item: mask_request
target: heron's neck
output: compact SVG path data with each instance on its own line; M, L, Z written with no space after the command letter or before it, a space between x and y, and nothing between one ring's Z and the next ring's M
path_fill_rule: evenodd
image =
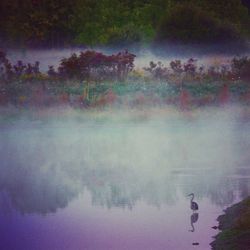
M193 201L194 197L194 195L192 195L191 202Z

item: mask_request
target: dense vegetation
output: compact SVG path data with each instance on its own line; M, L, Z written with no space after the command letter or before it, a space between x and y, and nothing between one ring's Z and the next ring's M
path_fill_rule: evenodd
M215 241L211 242L212 249L217 250L232 250L249 249L250 243L250 197L244 200L239 203L227 208L224 215L219 216L218 220L219 222L219 229L222 230L215 238Z
M31 63L26 63L19 61L12 63L7 58L5 53L0 51L0 105L14 105L20 107L36 106L69 105L76 107L102 107L111 104L131 106L143 105L177 105L184 109L204 105L210 105L225 104L231 101L250 104L250 58L246 57L234 57L229 65L217 65L203 66L195 59L191 58L186 61L176 60L171 61L167 67L161 62L150 62L148 67L140 69L134 69L134 63L135 55L130 53L126 50L112 55L108 55L92 50L86 50L78 54L73 54L69 57L61 60L59 67L55 70L54 66L49 66L47 72L41 72L39 68L39 62Z
M0 3L0 36L2 41L8 41L8 44L27 46L48 46L52 47L59 46L77 44L92 46L93 45L119 45L119 46L137 43L143 44L147 44L153 41L157 41L161 42L166 40L184 42L204 42L208 43L240 40L248 37L250 21L248 10L239 0L226 0L216 1L206 0L202 1L198 0L137 0L133 1L129 0L74 0L70 1L62 0L29 0L23 1L15 0L11 1L3 0Z

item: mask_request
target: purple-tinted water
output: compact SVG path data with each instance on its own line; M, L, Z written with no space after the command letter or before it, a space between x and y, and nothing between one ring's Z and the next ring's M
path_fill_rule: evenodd
M248 166L249 128L247 124L239 126L225 118L211 121L211 118L183 123L183 120L149 122L127 123L86 121L77 119L73 122L57 121L53 123L21 120L16 123L1 129L0 142L1 171L0 182L0 249L44 249L49 250L60 249L172 249L186 250L193 249L210 249L209 244L217 231L211 228L217 225L216 218L222 213L224 208L250 194L250 170ZM193 191L195 200L199 205L198 215L194 215L190 207L190 198L186 196ZM193 243L200 243L196 247Z
M192 228L190 224L190 217L192 213L187 209L189 204L183 199L170 206L163 205L159 208L147 205L143 202L139 202L132 210L117 208L110 209L92 206L91 199L89 193L85 193L66 207L55 214L51 214L44 217L37 215L29 215L23 216L15 212L10 215L1 216L1 249L193 249L192 242L200 242L199 249L209 249L209 245L212 236L216 232L210 227L216 224L214 220L221 211L218 207L210 204L209 200L205 199L200 203L200 207L199 220L194 224L195 232L189 232Z

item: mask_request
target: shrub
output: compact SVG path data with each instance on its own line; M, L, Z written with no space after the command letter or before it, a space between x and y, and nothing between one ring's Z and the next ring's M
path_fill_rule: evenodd
M158 63L154 63L152 60L149 64L149 67L144 67L143 69L148 72L154 77L152 78L159 79L167 79L169 74L169 69L163 65L163 63L159 61Z
M174 60L169 63L170 68L163 66L165 65L161 62L155 63L152 61L149 63L149 67L144 67L144 70L148 72L152 75L152 77L156 79L167 80L171 82L180 83L181 80L184 76L194 78L196 74L199 74L196 72L197 66L196 67L197 60L192 58L191 58L186 61L186 62L182 63L181 60ZM199 69L199 73L202 74L203 70L202 66Z
M12 74L12 66L6 56L6 53L5 52L0 50L0 79L3 80L7 80L7 78L9 78Z
M28 63L26 64L24 63L20 60L16 62L17 63L12 65L7 58L5 53L1 51L0 52L0 77L2 80L9 81L16 79L19 79L24 78L27 76L29 76L29 78L35 78L39 76L41 74L40 71L39 67L40 63L37 61L36 60L35 64Z
M175 74L179 74L183 72L183 70L181 60L175 60L170 62L170 66L172 70Z
M83 80L99 80L112 79L124 80L127 76L129 72L133 70L134 66L134 61L135 55L128 52L129 51L120 52L116 54L109 56L99 52L93 51L89 51L81 52L79 56L72 54L71 57L62 59L61 63L58 70L59 75L64 78L75 78ZM50 73L52 73L52 68L50 68Z
M184 64L183 68L184 66L184 72L189 74L194 75L196 72L196 68L197 68L196 64L197 60L192 58L191 58Z

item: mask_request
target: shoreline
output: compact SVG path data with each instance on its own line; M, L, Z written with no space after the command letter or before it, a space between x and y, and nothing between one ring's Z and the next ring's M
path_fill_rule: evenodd
M219 223L219 228L221 232L215 236L215 240L210 244L213 250L250 250L250 195L249 197L238 203L226 209L224 214L219 216L217 219Z

